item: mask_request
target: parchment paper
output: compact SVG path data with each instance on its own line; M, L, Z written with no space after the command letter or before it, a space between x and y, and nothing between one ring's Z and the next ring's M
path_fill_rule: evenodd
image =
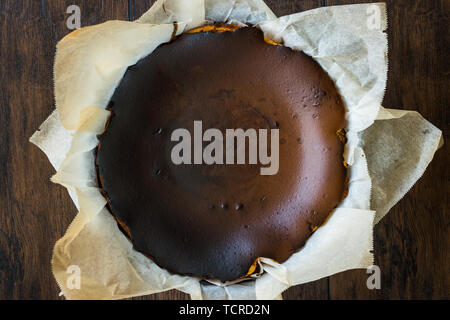
M316 280L348 269L369 267L373 263L372 248L373 223L379 221L423 173L439 146L442 132L414 112L401 112L381 108L386 82L387 61L386 18L384 3L320 8L279 18L275 16L262 0L159 0L136 22L112 21L82 29L69 35L58 43L55 64L55 93L57 110L46 120L30 140L44 151L57 171L51 181L65 185L80 211L63 237L55 245L52 262L53 272L63 294L69 299L119 299L175 289L188 293L194 299L280 299L282 292L290 286ZM105 107L128 67L152 52L157 46L170 40L174 29L179 34L192 28L211 22L222 22L257 25L268 38L311 55L328 73L335 82L344 100L346 107L348 141L344 156L349 165L350 181L348 196L313 235L302 248L282 265L265 258L258 260L262 272L241 283L221 283L171 274L132 248L131 244L118 228L116 222L105 208L106 201L98 190L93 151L98 143L97 134L101 133L109 114ZM79 266L82 286L78 289L71 287L68 266ZM380 13L379 28L368 28L368 12L373 12L374 5Z

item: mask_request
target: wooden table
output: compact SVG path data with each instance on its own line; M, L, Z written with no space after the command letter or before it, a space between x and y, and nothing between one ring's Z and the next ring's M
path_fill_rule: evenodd
M44 154L27 141L54 108L52 70L56 42L69 32L66 23L68 5L75 4L81 8L83 26L100 23L111 19L132 20L138 18L154 2L149 0L22 0L1 0L0 5L0 286L0 299L58 299L59 290L50 270L50 258L55 241L61 237L76 214L76 209L64 188L48 181L54 171ZM290 288L282 295L287 299L448 299L450 291L449 262L448 174L449 160L449 148L448 143L438 152L424 176L375 228L375 262L381 269L381 290L368 290L366 286L367 275L365 270L352 270L310 283ZM444 132L444 138L449 139L448 95L449 91L449 0L388 0L389 74L384 106L416 110ZM266 3L279 16L323 6L356 3L370 1L310 0L271 0ZM143 298L150 299L184 299L189 297L177 291L172 291Z

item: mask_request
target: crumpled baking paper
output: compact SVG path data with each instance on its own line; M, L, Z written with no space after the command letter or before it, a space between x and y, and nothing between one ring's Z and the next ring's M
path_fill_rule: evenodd
M57 171L51 180L66 187L79 212L65 234L55 245L52 261L53 273L65 297L69 299L121 299L176 289L189 294L192 299L280 299L282 292L291 286L316 280L349 269L370 267L373 262L372 247L373 227L421 176L442 143L442 132L415 112L386 109L381 106L386 84L387 65L386 8L384 3L325 7L277 18L262 0L159 0L136 22L111 21L72 32L58 43L55 64L55 87L56 109L31 138L31 142L41 148ZM98 143L97 134L101 133L109 116L106 106L127 69L163 43L169 42L174 34L178 35L193 28L213 22L222 22L259 27L268 38L296 50L302 50L316 60L336 83L346 107L348 141L345 147L344 159L349 165L349 194L299 251L281 265L268 258L259 259L260 272L243 281L225 283L172 274L158 266L133 248L131 243L118 228L117 223L105 207L106 201L98 190L93 151ZM80 287L74 285L73 265L79 271ZM378 13L378 25L368 22Z

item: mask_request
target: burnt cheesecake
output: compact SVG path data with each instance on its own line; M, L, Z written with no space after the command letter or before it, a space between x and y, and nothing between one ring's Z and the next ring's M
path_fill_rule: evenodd
M255 27L212 25L185 33L160 47L128 69L110 101L111 116L103 134L99 136L96 164L100 187L108 201L108 208L136 249L170 272L224 281L239 279L249 274L250 267L260 257L270 258L281 263L302 247L311 235L326 219L343 198L346 187L346 171L343 161L344 144L339 134L345 126L345 110L339 94L333 82L317 62L305 54L264 39L263 33ZM242 129L246 154L239 160L239 145L237 136L227 135ZM257 150L251 147L251 138L258 138ZM213 161L201 156L210 150ZM211 151L213 140L217 147Z

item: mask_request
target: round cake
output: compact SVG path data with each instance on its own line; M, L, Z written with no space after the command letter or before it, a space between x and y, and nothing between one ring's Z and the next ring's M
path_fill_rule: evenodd
M303 53L265 40L262 32L254 27L211 26L184 34L161 46L128 70L114 94L109 105L112 114L104 133L99 138L96 162L100 186L108 200L108 208L136 249L167 270L179 274L228 281L245 277L258 257L266 257L282 263L301 247L343 198L346 187L346 170L343 163L344 144L338 135L345 126L345 109L333 82L314 60ZM199 122L203 132L213 127L224 134L230 129L254 129L258 132L267 132L268 155L278 151L278 167L269 174L260 174L266 165L250 161L249 150L244 162L205 163L204 159L195 159L196 151L192 146L192 162L175 163L172 153L179 142L174 140L173 133L182 127L190 133L195 141ZM201 147L205 148L210 142L202 140ZM278 142L278 150L274 150L272 142ZM279 136L270 135L276 130ZM181 156L187 156L186 149Z

